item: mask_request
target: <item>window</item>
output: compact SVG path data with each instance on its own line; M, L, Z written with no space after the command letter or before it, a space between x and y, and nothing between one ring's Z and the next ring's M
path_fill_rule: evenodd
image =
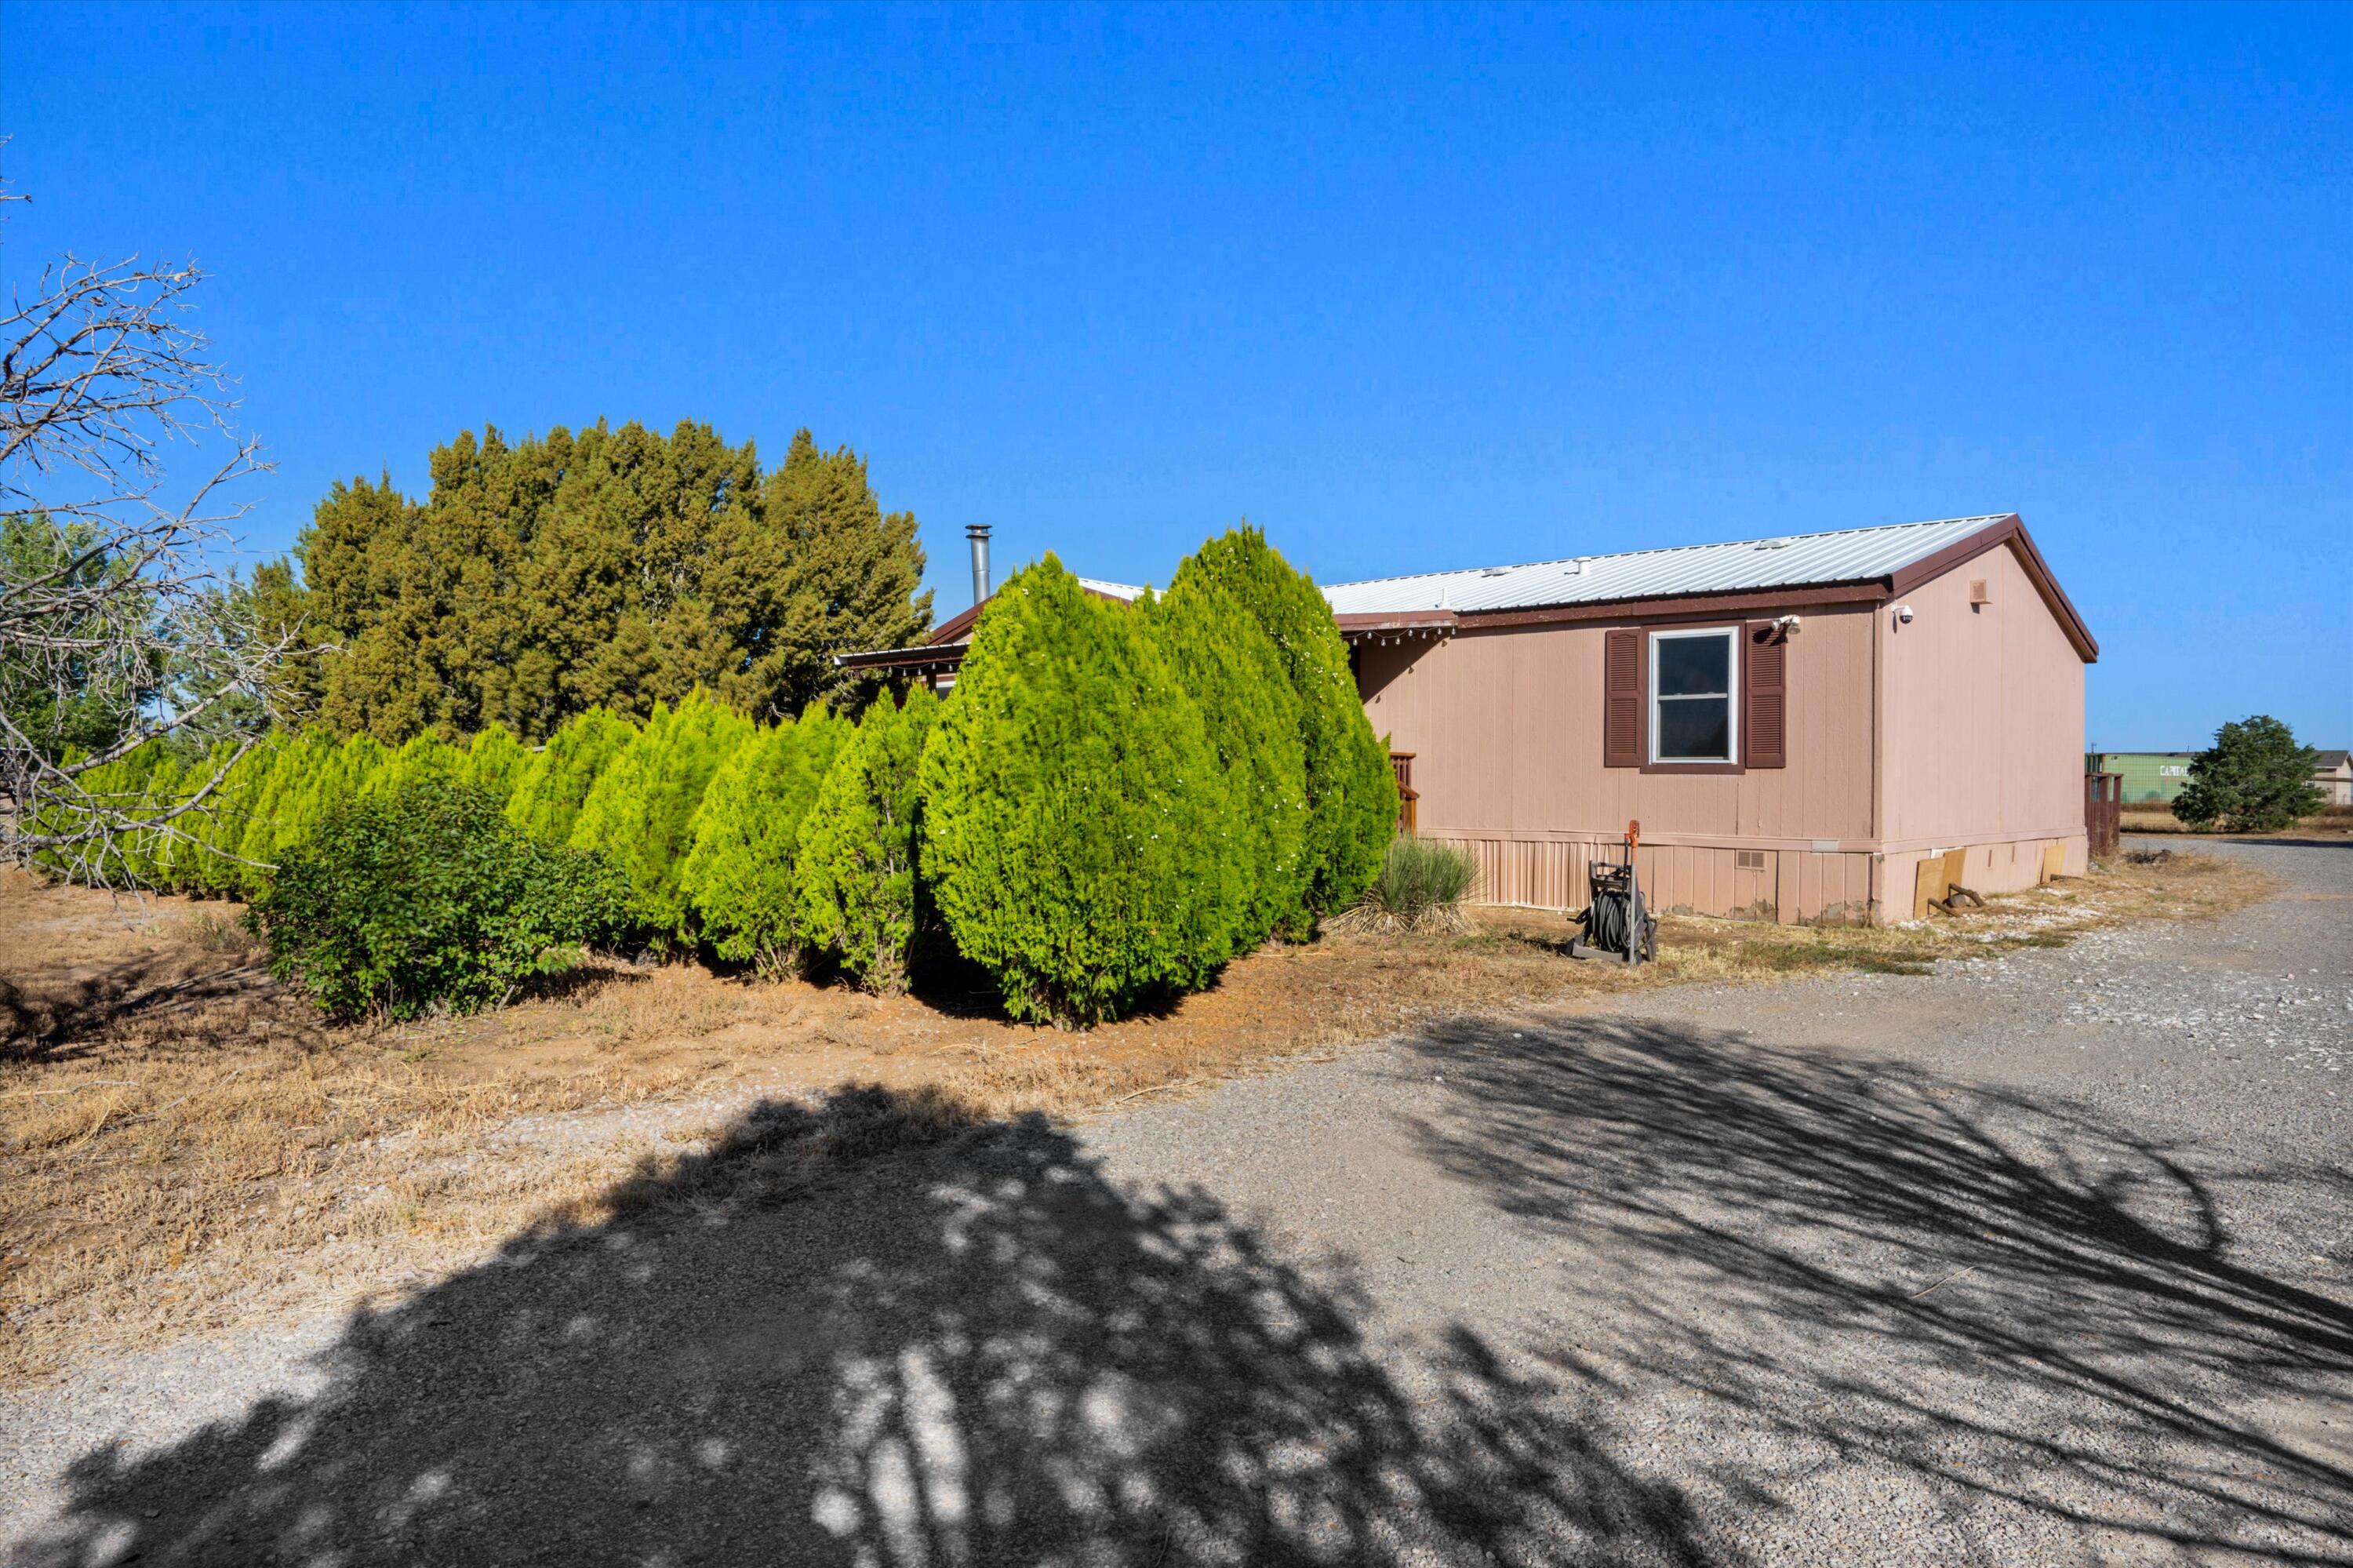
M1736 633L1732 628L1703 630L1653 632L1651 637L1651 761L1654 763L1733 763L1736 758Z

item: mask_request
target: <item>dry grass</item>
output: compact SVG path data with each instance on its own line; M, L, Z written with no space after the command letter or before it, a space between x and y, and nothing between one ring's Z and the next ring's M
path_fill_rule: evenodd
M1567 924L1557 914L1480 910L1467 933L1336 937L1311 946L1275 946L1230 967L1219 987L1154 1015L1075 1035L1003 1022L977 998L877 999L802 984L762 984L688 967L593 966L565 989L495 1015L379 1030L331 1030L267 980L228 906L165 899L125 906L81 890L0 884L0 1382L36 1377L96 1348L205 1330L252 1316L343 1300L476 1255L532 1219L602 1217L696 1143L694 1128L723 1123L758 1098L807 1098L848 1082L875 1083L950 1123L1033 1110L1067 1116L1254 1071L1438 1015L1697 980L1757 980L1831 970L1911 971L1940 957L2063 943L2082 930L2124 920L2209 916L2253 901L2269 884L2238 864L2182 855L2005 899L1979 916L1891 928L1801 927L1672 916L1662 923L1660 963L1640 970L1566 958Z
M2197 833L2172 814L2169 805L2141 802L2125 804L2120 816L2121 831L2127 833ZM2220 835L2233 837L2271 838L2353 833L2353 806L2327 806L2280 833L2255 835Z

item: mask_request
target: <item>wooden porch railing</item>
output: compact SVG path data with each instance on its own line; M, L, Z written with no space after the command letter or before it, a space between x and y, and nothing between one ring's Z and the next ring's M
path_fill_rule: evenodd
M1398 832L1404 833L1412 833L1418 831L1418 792L1411 785L1411 765L1416 753L1391 751L1389 758L1398 789Z
M2085 774L2085 820L2089 855L2095 859L2116 857L2120 846L2121 793L2122 774L2095 772Z

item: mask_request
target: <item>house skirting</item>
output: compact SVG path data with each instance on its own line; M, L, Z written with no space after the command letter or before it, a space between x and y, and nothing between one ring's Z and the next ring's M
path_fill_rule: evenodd
M2087 864L2085 834L2078 831L1883 852L1849 842L1791 848L1788 841L1709 841L1682 834L1677 842L1644 842L1637 863L1648 904L1658 911L1797 922L1863 923L1910 918L1920 863L1957 847L1964 855L1963 883L1981 893L2014 892L2041 883L2048 864L2064 875L2081 875ZM1423 836L1461 843L1476 856L1481 873L1472 898L1480 904L1555 910L1577 909L1589 901L1588 865L1622 858L1622 840L1616 835L1524 837L1432 829Z

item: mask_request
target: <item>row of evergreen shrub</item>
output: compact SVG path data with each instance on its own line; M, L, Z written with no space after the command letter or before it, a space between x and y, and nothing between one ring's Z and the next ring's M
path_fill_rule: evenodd
M1344 643L1319 593L1250 531L1233 532L1183 562L1166 594L1130 605L1090 595L1052 556L1008 578L982 619L951 699L878 700L855 722L814 705L801 718L762 726L700 691L638 725L599 708L575 715L534 753L496 726L460 747L427 735L390 751L365 736L286 736L251 750L174 825L122 844L121 879L178 892L263 899L277 948L301 948L301 911L334 911L334 878L382 878L382 863L438 866L381 805L394 800L419 821L468 826L474 856L506 878L592 878L574 862L535 859L480 827L488 809L524 842L591 854L614 875L618 912L603 926L669 951L705 944L719 957L778 975L824 959L873 990L904 990L923 930L935 923L963 956L990 971L1015 1016L1084 1023L1120 1015L1157 996L1196 988L1271 934L1299 936L1354 899L1378 872L1398 807L1386 750L1362 715ZM166 811L224 761L137 753L95 784ZM510 953L441 999L478 1001L512 984L521 960ZM372 959L367 978L332 989L339 999L417 992ZM390 895L358 888L351 908L409 908ZM273 867L300 865L300 894L273 888ZM312 943L313 968L343 949Z
M1394 775L1359 704L1345 643L1321 595L1249 529L1210 542L1179 567L1166 596L1126 606L1091 596L1052 556L1008 578L982 618L922 768L923 877L958 950L992 971L1014 1016L1085 1023L1122 1014L1158 995L1192 989L1274 932L1303 936L1320 916L1346 906L1377 874L1398 813Z

